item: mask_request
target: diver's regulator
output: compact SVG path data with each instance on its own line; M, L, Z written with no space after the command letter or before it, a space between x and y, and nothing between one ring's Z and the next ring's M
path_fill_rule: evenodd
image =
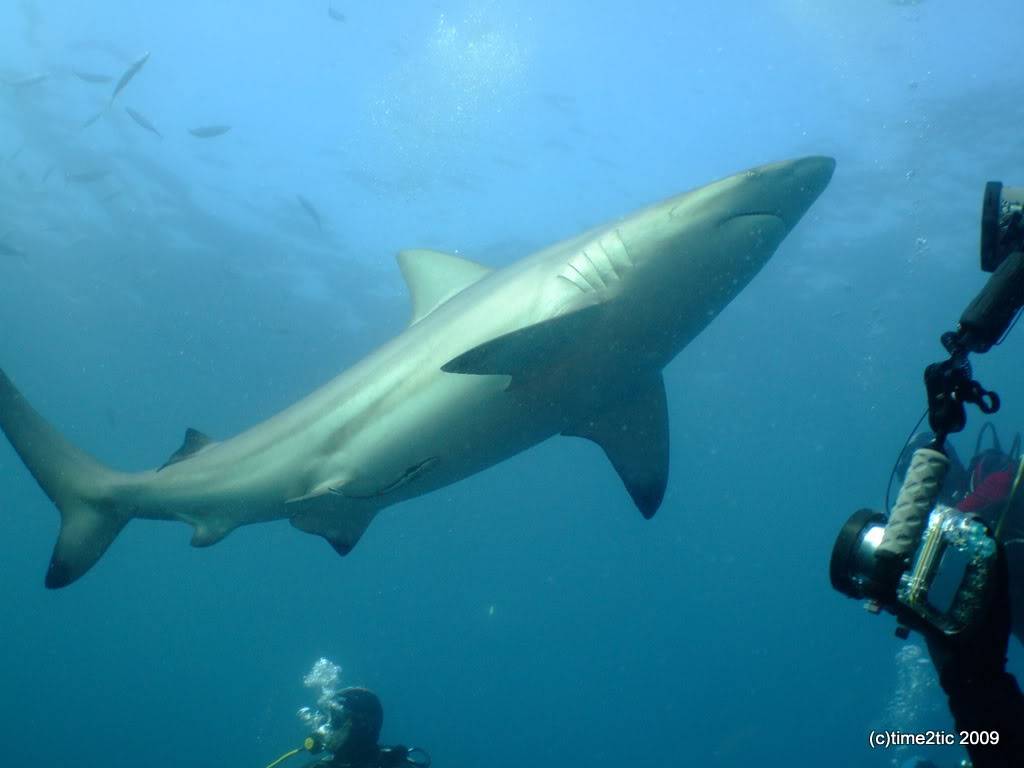
M986 609L997 558L1000 523L990 530L980 518L938 502L949 463L943 447L948 436L965 428L967 403L975 403L984 414L996 413L1000 406L999 396L973 380L968 353L985 353L1005 336L1024 304L1024 188L1006 188L999 182L988 182L984 192L981 228L981 268L992 276L962 314L956 331L942 334L941 341L950 357L925 369L929 424L936 437L929 446L915 451L890 517L866 508L851 515L835 541L830 564L830 580L835 589L852 598L866 600L866 608L875 614L887 609L901 621L896 634L906 638L909 626L924 623L950 636L968 629ZM1022 462L999 521L1012 506L1024 503L1018 490L1024 470Z

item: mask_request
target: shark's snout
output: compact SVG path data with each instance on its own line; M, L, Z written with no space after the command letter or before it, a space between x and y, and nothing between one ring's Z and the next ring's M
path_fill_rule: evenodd
M753 169L741 175L739 199L743 206L726 217L726 221L742 216L758 215L775 217L781 220L787 232L792 229L827 186L833 175L836 164L834 158L822 156L811 156L795 160L776 163Z
M734 175L671 199L637 214L621 223L617 229L630 253L638 255L636 261L651 264L670 262L678 268L686 260L714 258L717 252L744 253L744 263L749 264L767 259L781 240L791 231L827 186L835 170L835 159L822 156L811 156L760 166ZM744 237L749 241L746 247L740 247Z

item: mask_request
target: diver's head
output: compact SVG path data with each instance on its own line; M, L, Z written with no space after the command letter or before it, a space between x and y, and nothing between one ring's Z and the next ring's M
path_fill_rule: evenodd
M337 692L331 699L329 705L330 727L323 747L333 755L354 758L370 753L377 748L379 737L383 722L383 710L379 698L372 692L364 688L350 687Z
M941 503L952 506L963 496L968 489L969 481L968 473L951 443L947 441L942 449L949 461L948 467L938 499ZM909 468L914 453L917 449L930 447L936 437L933 433L926 431L915 434L907 443L900 454L896 466L896 477L901 486Z

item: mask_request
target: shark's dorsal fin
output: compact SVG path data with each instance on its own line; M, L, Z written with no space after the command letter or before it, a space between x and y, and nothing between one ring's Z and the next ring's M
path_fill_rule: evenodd
M188 458L214 442L211 438L199 431L192 428L187 428L185 434L182 446L169 457L168 459L157 471L163 470L165 468Z
M497 337L475 347L454 358L441 367L444 372L465 374L527 376L543 370L553 363L563 360L580 338L586 335L598 319L602 306L595 304Z
M669 462L669 443L667 409L664 383L660 373L655 380L620 404L592 419L586 419L562 434L587 438L602 447L644 517L650 519L660 506L666 488Z
M410 325L416 323L446 301L491 272L490 268L454 255L426 249L400 251L397 258L402 273L410 290L413 308Z

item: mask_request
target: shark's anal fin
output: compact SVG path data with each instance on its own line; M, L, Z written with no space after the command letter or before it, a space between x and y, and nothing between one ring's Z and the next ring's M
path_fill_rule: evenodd
M410 325L416 323L446 301L491 272L490 268L456 256L432 250L420 249L402 251L397 255L399 266L411 293L413 308Z
M211 438L199 431L192 428L187 428L183 442L181 447L171 455L168 459L157 471L162 470L171 465L187 459L193 455L214 442Z
M536 373L561 360L577 345L580 337L585 337L598 318L603 306L595 304L497 337L466 351L443 365L442 370L449 373L486 375L510 375L514 377Z
M587 438L602 447L643 516L650 520L661 504L667 484L669 460L669 438L666 397L663 379L659 374L655 380L615 407L593 418L584 420L562 434Z

